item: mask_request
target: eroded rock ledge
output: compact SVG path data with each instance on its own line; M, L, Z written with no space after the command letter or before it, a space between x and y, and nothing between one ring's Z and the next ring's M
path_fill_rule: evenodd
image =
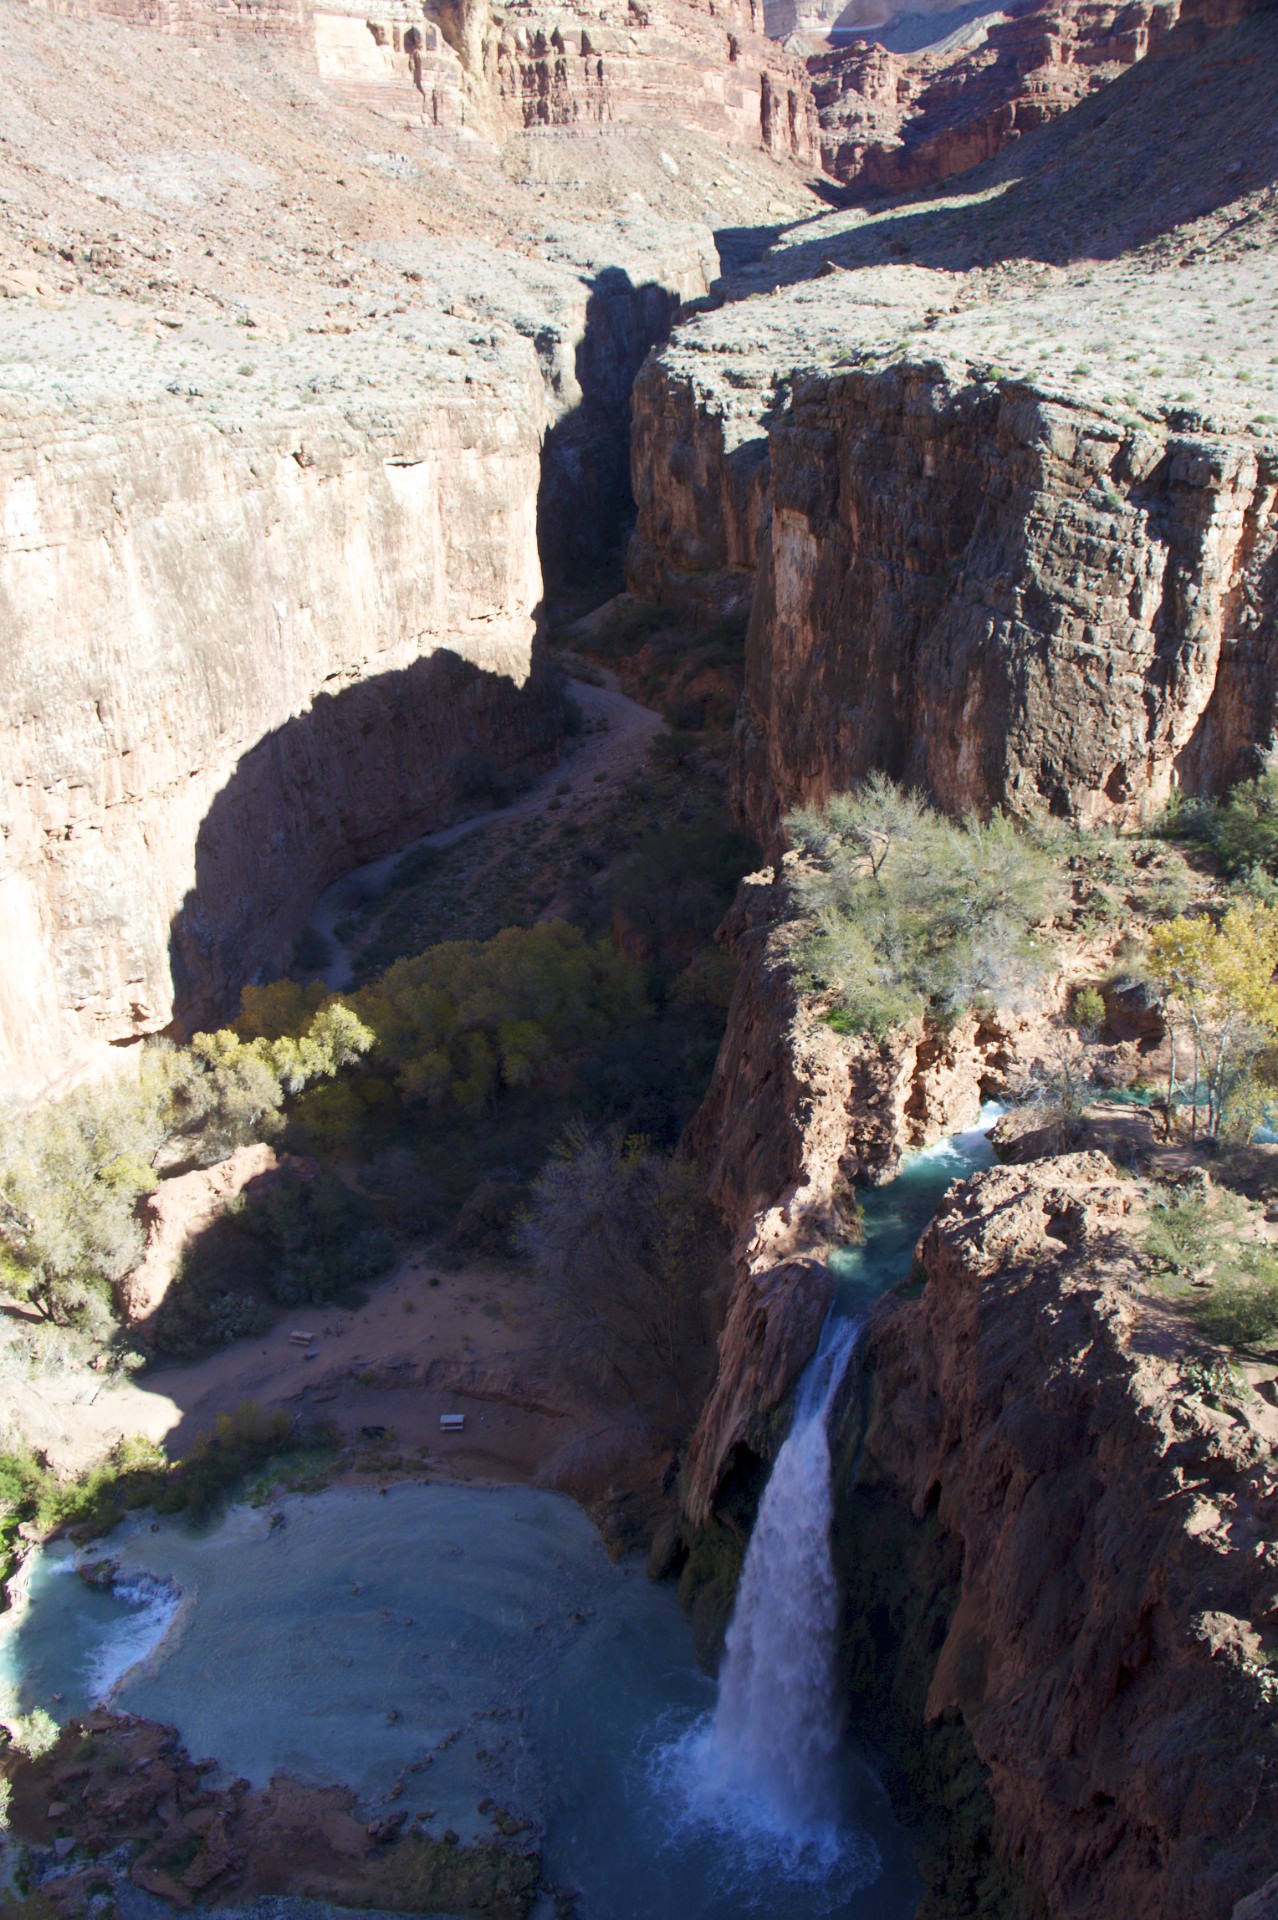
M558 698L534 664L534 611L541 593L535 530L542 422L541 388L529 358L488 388L435 392L417 406L322 413L239 432L146 405L93 422L8 411L0 471L11 537L1 563L7 801L0 871L0 1046L8 1086L32 1093L98 1044L216 1016L244 978L286 961L316 894L338 872L430 827L462 789L476 753L508 766L548 755L559 736Z
M791 1389L816 1347L833 1289L824 1256L855 1237L855 1187L891 1179L905 1151L933 1143L970 1121L982 1098L1004 1091L1026 1020L968 1016L942 1041L918 1024L880 1043L834 1033L800 990L793 966L794 922L786 858L781 868L747 878L724 930L742 966L710 1088L684 1143L708 1172L710 1193L734 1236L735 1285L720 1345L716 1382L693 1437L685 1472L684 1509L694 1529L709 1524L729 1484L751 1476L773 1456Z
M993 1170L954 1188L919 1248L927 1283L918 1300L885 1300L872 1320L865 1351L864 1438L851 1417L844 1435L836 1543L847 1599L847 1663L854 1710L889 1728L904 1770L928 1779L927 1745L964 1728L987 1772L998 1854L1019 1866L1051 1915L1223 1920L1271 1874L1278 1851L1278 1734L1269 1654L1278 1588L1278 1477L1271 1452L1276 1419L1266 1402L1229 1393L1208 1405L1186 1374L1194 1344L1163 1304L1141 1293L1137 1250L1144 1191L1094 1152Z

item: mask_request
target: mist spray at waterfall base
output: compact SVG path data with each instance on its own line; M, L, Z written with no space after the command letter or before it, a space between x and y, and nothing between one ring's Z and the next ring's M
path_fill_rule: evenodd
M766 1868L820 1888L818 1911L831 1911L879 1875L879 1849L853 1822L847 1800L849 1757L840 1755L842 1712L835 1665L839 1599L830 1546L832 1503L828 1418L853 1356L861 1322L834 1319L802 1381L791 1432L777 1456L753 1530L724 1654L715 1712L653 1755L653 1771L669 1793L679 1826L696 1825L734 1837L747 1871Z
M953 1181L994 1163L987 1135L1002 1109L989 1101L971 1128L908 1158L896 1180L866 1196L862 1239L830 1256L837 1298L816 1355L801 1380L792 1430L777 1456L759 1508L725 1645L716 1707L687 1731L657 1748L651 1760L652 1781L666 1801L674 1835L700 1830L723 1841L720 1856L739 1867L738 1905L760 1905L754 1890L772 1875L803 1885L806 1912L843 1912L854 1894L858 1913L877 1900L882 1861L871 1831L883 1832L884 1793L873 1771L842 1744L842 1708L836 1663L839 1599L830 1546L832 1503L829 1419L872 1303L906 1273L916 1238Z

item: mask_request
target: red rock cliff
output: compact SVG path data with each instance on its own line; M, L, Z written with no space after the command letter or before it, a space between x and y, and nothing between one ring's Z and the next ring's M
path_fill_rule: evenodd
M779 820L798 801L820 801L878 768L931 792L944 807L1132 823L1163 805L1174 782L1218 788L1254 770L1256 747L1274 735L1277 656L1272 589L1278 450L1241 440L1110 422L1013 384L954 380L940 365L843 374L799 383L789 412L770 430L771 534L756 597L738 742L737 789L748 819L774 843Z
M1224 1920L1271 1875L1278 1855L1278 1725L1269 1655L1278 1565L1278 1484L1272 1453L1278 1420L1267 1403L1234 1386L1203 1399L1192 1340L1143 1289L1137 1252L1144 1200L1138 1183L1117 1180L1103 1155L1083 1154L981 1174L952 1191L919 1249L928 1282L919 1300L885 1302L872 1322L864 1357L869 1416L856 1469L846 1448L838 1543L849 1592L849 1656L857 1695L892 1723L925 1680L924 1719L935 1729L961 1721L988 1773L997 1847L1060 1920ZM948 1549L955 1586L942 1597L934 1585ZM892 1534L897 1564L873 1557ZM916 1537L889 1522L906 1510Z

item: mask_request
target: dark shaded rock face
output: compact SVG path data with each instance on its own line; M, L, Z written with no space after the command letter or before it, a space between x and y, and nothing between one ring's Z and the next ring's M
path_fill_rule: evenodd
M636 288L622 268L600 273L587 300L583 330L573 349L574 380L581 397L548 431L542 453L542 480L538 498L538 545L545 583L550 589L587 576L611 559L616 562L634 514L630 480L630 398L636 375L650 349L665 339L679 304L678 291L652 283Z
M886 1301L872 1320L865 1353L867 1420L843 1436L837 1549L848 1595L846 1649L855 1702L879 1706L903 1772L925 1787L967 1748L986 1768L996 1850L1039 1892L1046 1914L1161 1920L1223 1920L1270 1875L1278 1849L1278 1745L1263 1632L1272 1615L1277 1487L1262 1403L1227 1394L1223 1410L1205 1403L1158 1303L1138 1291L1143 1192L1098 1154L1080 1154L982 1173L952 1191L919 1248L928 1283L917 1301ZM982 1878L976 1854L963 1871Z
M1274 531L1270 512L1278 466L1263 446L1223 437L1118 425L1012 384L957 382L937 366L806 379L769 435L772 513L752 621L736 761L738 798L756 830L775 844L779 819L798 802L819 801L877 769L929 790L944 807L1130 823L1164 803L1175 778L1191 790L1219 787L1253 770L1275 734Z
M195 882L173 922L170 949L174 1018L186 1034L219 1022L235 1009L242 980L285 970L319 892L352 865L377 858L439 825L485 771L535 771L552 762L561 738L562 701L554 673L538 652L522 688L507 675L484 672L445 648L401 671L367 679L338 694L320 693L307 712L268 734L243 756L202 822L195 845Z

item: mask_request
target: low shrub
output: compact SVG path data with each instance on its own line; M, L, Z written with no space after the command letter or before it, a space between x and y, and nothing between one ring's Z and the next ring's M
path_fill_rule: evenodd
M1227 877L1252 881L1272 880L1278 873L1278 773L1270 771L1234 787L1223 801L1199 797L1175 802L1161 824L1165 836L1194 843L1212 852Z
M527 1198L526 1188L517 1180L489 1177L479 1181L461 1208L445 1243L449 1252L467 1252L498 1258L511 1255L515 1250L513 1239L516 1220Z
M1083 1031L1097 1031L1105 1024L1106 1010L1103 994L1094 986L1089 985L1078 989L1073 995L1070 1003L1069 1016L1071 1024Z
M1193 1316L1204 1333L1225 1347L1264 1348L1271 1346L1278 1335L1278 1258L1270 1254L1250 1252L1244 1255L1238 1271L1222 1276L1210 1290L1192 1302Z
M515 786L510 774L500 766L492 754L480 750L464 755L453 768L455 791L462 802L486 803L495 808L502 808L511 804L515 796Z
M1048 952L1039 934L1060 896L1054 862L1007 818L951 822L879 774L852 792L834 796L824 808L800 810L787 824L809 859L797 882L798 904L813 924L797 951L809 983L836 996L834 1024L879 1038L923 1015L947 1025L975 1005L1012 998L1045 966Z

